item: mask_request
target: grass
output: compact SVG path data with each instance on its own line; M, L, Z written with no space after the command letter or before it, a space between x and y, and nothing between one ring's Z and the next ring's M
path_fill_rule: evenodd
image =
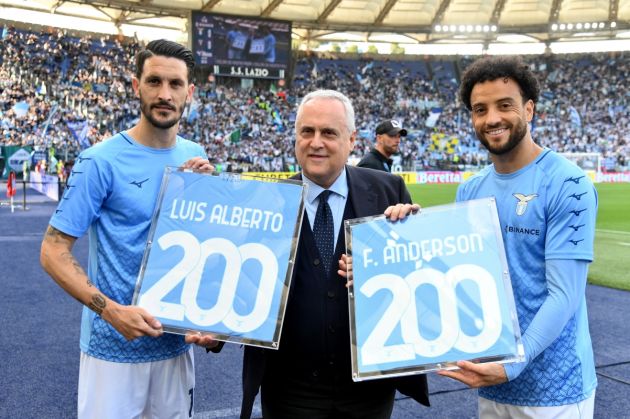
M595 259L589 269L589 283L626 290L630 290L630 246L630 183L605 184L596 184L599 197L599 204L595 243ZM414 202L420 203L424 207L454 202L457 185L450 184L436 185L413 184L408 186Z

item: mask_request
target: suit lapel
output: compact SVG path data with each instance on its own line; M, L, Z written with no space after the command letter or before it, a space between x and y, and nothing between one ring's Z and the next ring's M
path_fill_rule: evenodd
M371 189L369 184L362 179L357 173L356 169L351 166L346 166L347 180L352 204L354 212L357 218L376 215L380 213L378 205L377 194Z
M346 166L346 173L349 191L348 197L356 218L378 215L381 211L378 205L377 195L370 187L369 183L364 181L356 172L355 168L351 166ZM305 210L301 233L303 244L310 260L320 257L314 240L308 216ZM345 253L345 230L344 219L341 224L341 230L335 248L335 256ZM302 180L300 172L291 179ZM330 272L336 272L337 268L337 261L335 258L334 263L334 269ZM304 234L307 229L309 234Z

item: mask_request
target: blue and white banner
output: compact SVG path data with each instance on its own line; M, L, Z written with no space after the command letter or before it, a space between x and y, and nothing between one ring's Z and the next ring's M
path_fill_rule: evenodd
M305 188L301 182L254 179L228 173L213 175L179 171L167 167L161 191L134 297L134 302L158 318L167 331L178 333L197 331L214 334L218 339L277 349L284 315L303 210L302 199Z
M29 188L33 189L45 195L51 199L55 201L59 201L59 178L55 175L51 175L43 173L34 170L29 173Z
M483 362L510 362L519 360L524 355L495 202L491 198L424 209L402 221L393 223L381 216L346 221L347 251L352 254L353 282L350 292L351 350L354 381L420 373L452 367L457 360L473 360Z

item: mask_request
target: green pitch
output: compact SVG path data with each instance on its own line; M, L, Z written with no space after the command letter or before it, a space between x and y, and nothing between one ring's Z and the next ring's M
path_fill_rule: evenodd
M630 183L621 183L619 184L596 184L599 197L599 205L595 243L595 260L589 270L589 283L616 288L630 290ZM423 185L408 185L413 201L426 207L454 202L457 185Z

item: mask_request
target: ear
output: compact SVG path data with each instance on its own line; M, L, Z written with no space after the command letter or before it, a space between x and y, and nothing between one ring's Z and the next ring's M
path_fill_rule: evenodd
M193 96L193 95L195 88L194 84L190 83L192 84L189 84L188 89L186 102L188 103L192 102Z
M349 151L352 152L354 148L356 139L357 132L356 130L352 132L350 138L349 137L350 144Z
M535 104L530 98L525 104L525 110L527 122L531 122L532 121L535 109Z
M139 97L139 81L135 76L133 77L132 78L132 87L136 97Z

